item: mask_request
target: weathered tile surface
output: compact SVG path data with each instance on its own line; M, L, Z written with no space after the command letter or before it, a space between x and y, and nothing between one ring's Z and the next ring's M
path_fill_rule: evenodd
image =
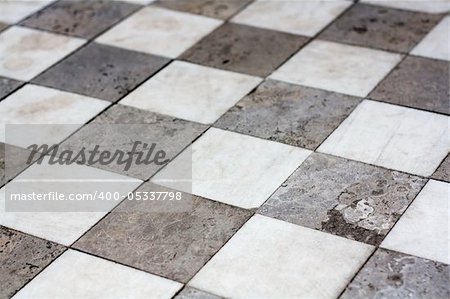
M408 206L425 183L424 179L397 172L384 169L358 162L321 154L312 154L269 199L259 210L261 214L344 237L378 246L385 236Z
M27 167L28 167L27 162L30 156L31 152L27 150L14 146L0 142L0 186L2 186L11 179ZM6 168L6 163L8 167Z
M64 247L52 242L30 236L29 235L0 226L0 298L9 298L36 275L59 255L64 251Z
M408 52L439 22L442 17L441 15L423 13L407 11L383 7L361 4L356 4L321 34L320 38L338 42L341 42L399 52Z
M423 12L434 13L446 13L450 12L450 3L446 0L426 1L420 0L402 1L380 0L363 0L360 2L370 3L376 5L397 8L407 10Z
M1 22L0 23L0 31L1 31L7 28L8 26L8 24Z
M449 102L450 94L450 89L449 85L450 77L450 62L410 56L395 68L393 72L386 77L369 96L369 98L387 102L441 113L450 114Z
M0 21L7 23L13 23L17 22L31 14L43 8L54 0L41 0L27 1L5 0L0 1L0 11L2 12L0 16Z
M178 294L176 295L174 299L221 299L221 297L202 291L191 287L187 286Z
M440 59L450 61L450 48L449 44L450 42L450 38L448 34L448 29L450 25L450 16L446 16L448 17L443 18L441 22L412 50L411 54L421 56L437 59Z
M431 177L439 180L443 180L449 182L450 182L450 155L447 155L447 156L442 162L435 172Z
M214 124L216 127L279 142L314 150L350 113L359 103L360 99L349 96L272 80L267 80L253 92L247 96L233 107Z
M147 54L139 53L99 44L92 43L51 68L33 81L40 84L56 88L90 96L113 102L119 99L128 93L140 83L152 75L167 63L167 59Z
M16 80L8 78L2 77L0 77L0 100L19 87L23 84L23 82Z
M448 298L450 295L450 266L441 263L417 257L383 249L379 249L375 253L350 284L340 298L342 299L369 298Z
M290 34L257 28L238 24L227 23L216 30L196 44L182 55L182 59L195 63L227 70L263 77L267 76L296 51L308 40L305 37L297 36Z
M112 25L139 8L141 6L115 1L98 0L94 1L84 0L80 1L65 0L58 1L33 15L20 24L33 28L50 31L61 34L75 36L89 39L100 33L108 28Z

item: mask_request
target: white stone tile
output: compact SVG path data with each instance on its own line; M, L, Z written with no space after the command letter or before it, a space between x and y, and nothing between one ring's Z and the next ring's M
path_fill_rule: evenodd
M450 0L399 0L401 1L395 0L361 0L361 2L369 3L371 4L389 7L408 10L415 11L433 13L443 13L450 12Z
M77 38L60 35L17 26L13 26L0 33L0 75L11 78L26 81L30 80L43 71L85 43L85 40Z
M0 225L8 227L68 246L70 245L121 201L115 200L101 200L81 202L67 201L52 202L48 200L34 201L29 200L17 203L6 197L15 194L48 194L52 192L56 194L65 194L67 199L68 194L99 194L107 192L118 192L121 197L134 190L142 181L91 167L74 164L68 165L49 165L48 158L45 158L41 165L33 164L0 190Z
M114 0L116 1L132 3L136 4L145 5L153 2L156 0Z
M43 126L41 131L36 130L36 136L29 136L36 139L34 143L54 143L59 142L75 130L95 116L108 106L110 102L58 90L46 87L29 84L23 87L0 102L0 124L1 128L0 133L0 142L7 142L22 147L26 145L19 143L23 140L28 145L33 143L31 139L10 138L6 136L5 129L5 124L66 124L69 126L55 126L51 128ZM58 128L58 132L54 131Z
M438 59L446 60L450 61L450 42L449 38L450 22L450 16L447 16L431 31L428 34L412 51L411 54L421 56Z
M351 114L324 142L319 148L318 151L389 168L423 176L431 175L450 150L450 144L448 126L450 117L437 114L374 101L364 100Z
M152 179L153 182L170 187L177 188L176 183L166 180L171 178L170 174L173 169L182 169L181 164L185 161L191 161L190 153L192 153L192 190L194 194L232 205L247 208L255 208L260 206L307 157L311 151L257 138L218 129L212 127L187 150L182 153L170 163ZM191 190L180 190L189 192Z
M132 50L158 55L175 58L181 54L199 40L220 25L222 21L206 17L149 6L134 14L96 39L97 42Z
M0 22L11 23L16 23L47 5L51 3L54 0L34 0L30 1L22 0L0 0Z
M445 263L450 264L449 250L450 246L449 219L450 211L449 197L450 191L450 184L434 180L430 180L409 207L382 243L381 247Z
M376 85L380 81L390 72L401 59L401 55L360 47L341 44L325 41L315 40L301 50L271 75L270 77L274 79L331 91L362 97L366 96Z
M13 297L17 299L28 298L32 299L41 298L51 298L80 299L115 298L119 299L128 298L162 299L169 299L182 287L181 283L173 281L96 257L83 253L69 249L52 263Z
M233 22L269 29L307 36L313 36L321 30L333 20L348 7L353 3L346 1L275 1L259 0L252 4L232 19Z
M247 222L231 239L199 272L188 285L228 298L336 298L374 249L373 246L361 243L263 216L256 215Z
M156 112L188 120L207 124L212 123L261 82L261 78L202 66L185 62L175 61L154 76L137 89L125 97L120 103L122 104Z

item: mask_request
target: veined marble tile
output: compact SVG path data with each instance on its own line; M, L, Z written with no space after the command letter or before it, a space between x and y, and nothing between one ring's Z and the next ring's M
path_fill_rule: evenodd
M249 92L263 80L260 78L202 66L176 60L123 99L119 103L126 105L176 117L183 119L207 124L212 123Z
M348 7L353 4L348 1L277 1L257 0L247 7L231 20L234 22L252 26L281 31L308 36L314 36Z
M189 147L192 151L192 193L206 198L249 209L259 207L270 195L308 156L311 152L307 150L243 135L214 128L211 128ZM167 180L168 175L172 169L181 169L180 164L191 158L186 156L191 154L191 150L185 150L151 179L154 183L176 188L175 183Z
M449 36L450 20L450 16L447 16L415 47L411 52L411 54L421 56L438 59L446 60L450 61L450 43Z
M169 299L183 286L180 283L159 277L83 253L69 249L14 296L15 299L30 298L71 298L75 299L84 298L118 298L116 299L129 298Z
M31 14L37 11L50 3L54 0L37 0L29 1L7 0L2 0L0 3L0 10L1 12L0 17L0 21L8 23L15 23L21 20Z
M30 80L37 75L79 47L85 43L85 40L77 38L60 35L17 26L13 26L0 33L0 75L24 81Z
M209 18L202 16L194 15L151 6L152 7L146 7L114 27L96 39L97 42L110 45L143 52L174 58L178 56L207 34L219 26L222 22L216 19Z
M363 2L383 6L396 8L415 11L421 11L431 13L443 13L450 12L450 2L447 0L434 0L432 1L422 0L366 0L360 0Z
M450 264L450 259L448 250L450 243L449 219L450 211L449 197L450 193L450 184L434 180L430 180L416 198L390 232L381 245L381 247L449 264Z
M231 239L199 272L188 285L228 298L336 298L374 249L372 246L338 237L256 214Z
M394 54L382 51L318 40L315 40L302 49L271 75L270 78L288 82L356 96L364 97L375 87L377 83L385 77L395 66L401 60L402 56L398 54Z
M334 155L423 176L428 176L432 174L450 150L450 140L448 136L448 129L449 117L433 113L373 101L365 100L351 114L325 141L318 149L319 152L328 153Z

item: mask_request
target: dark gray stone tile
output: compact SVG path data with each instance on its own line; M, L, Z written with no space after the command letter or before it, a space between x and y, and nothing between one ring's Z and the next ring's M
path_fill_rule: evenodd
M267 80L254 91L239 102L217 121L215 126L221 128L266 139L314 150L351 112L360 102L359 98L321 90L271 80Z
M416 12L362 4L356 4L338 19L327 29L318 38L339 42L400 52L409 52L441 19L443 15Z
M449 99L450 95L449 88L449 73L450 63L445 61L409 56L399 65L369 94L369 98L376 100L437 112L449 114Z
M80 249L101 256L156 274L184 283L191 279L196 272L200 269L249 218L253 212L202 198L193 195L191 208L181 212L164 211L164 208L170 209L170 205L160 205L156 213L152 208L151 201L145 201L127 200L121 203L119 207L101 221L82 237L74 246ZM146 183L135 191L155 190L151 183Z
M3 77L0 77L0 100L2 99L19 87L24 84L23 82L16 80Z
M423 298L444 299L450 297L450 279L449 275L450 269L449 265L417 257L383 249L378 249L349 285L340 298L342 299L367 298Z
M173 298L176 299L221 299L222 297L217 296L200 290L190 287L187 286L178 294Z
M268 75L286 60L306 42L307 38L301 36L236 24L230 23L226 23L207 36L182 55L182 59L192 62L212 67L264 77Z
M378 246L388 232L405 210L425 183L424 179L362 163L317 153L313 153L281 186L258 211L261 214L362 242Z
M9 25L5 23L0 22L0 31L2 31L8 27Z
M32 81L39 84L63 90L94 97L113 102L118 100L166 64L168 60L164 58L103 45L92 43L73 54L48 70Z
M155 5L157 5L171 9L187 12L195 14L205 15L205 16L223 19L227 19L242 9L246 5L253 1L251 0L160 0L155 2Z
M448 182L450 182L450 155L447 155L447 156L435 172L431 177L439 180L442 180Z
M138 5L117 1L95 0L97 1L86 0L82 1L64 0L58 1L44 9L37 12L22 22L21 24L25 26L67 35L75 36L88 39L92 38L105 30L117 22L141 7Z
M0 187L7 183L8 181L12 179L17 175L23 170L29 166L27 162L32 152L21 148L0 142ZM37 157L32 157L32 161L36 160L39 157L35 156Z
M171 159L179 153L204 131L207 129L207 126L198 124L164 115L162 115L119 104L112 107L100 115L91 123L85 126L61 145L61 150L70 150L77 152L84 147L87 150L93 150L97 144L99 151L108 150L113 153L118 149L128 153L132 148L133 144L136 140L149 145L156 143L155 150L164 150L166 153L166 158ZM90 164L91 166L145 180L152 176L155 172L163 166L154 163L148 164L132 164L128 170L124 170L124 165L113 163L102 165L98 163ZM142 145L138 149L142 149Z
M55 243L41 239L16 231L0 226L0 298L9 298L19 290L24 285L38 274L44 268L64 251L64 247Z

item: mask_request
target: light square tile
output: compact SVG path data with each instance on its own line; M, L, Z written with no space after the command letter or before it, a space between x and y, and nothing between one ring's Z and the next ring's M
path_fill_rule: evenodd
M181 54L204 36L220 25L222 21L206 17L154 7L146 7L111 29L96 39L97 42L128 49L138 51L174 58Z
M385 248L417 256L445 263L450 265L450 259L448 250L450 243L449 221L450 209L449 198L450 200L450 184L434 180L430 180L425 186L394 227L382 243L381 246Z
M258 0L246 8L231 20L237 23L296 34L308 36L314 36L348 7L353 4L348 1L276 1Z
M0 75L20 80L28 81L85 43L85 40L77 38L60 35L17 26L13 26L0 33Z
M185 62L175 61L168 66L127 96L120 102L121 104L172 116L187 120L203 123L205 124L212 123L261 82L261 78L202 66Z
M272 79L293 83L351 95L363 97L367 95L376 85L380 81L389 73L401 59L401 55L389 53L383 51L319 40L315 40L301 50L271 75Z
M69 249L44 270L33 280L17 293L13 298L72 298L76 299L81 298L116 298L120 299L125 298L169 299L183 286L180 283L166 279L90 255Z
M248 221L191 281L190 286L228 298L336 298L372 252L374 247L369 245L338 237L263 216L257 215Z
M54 0L35 0L31 1L17 0L0 0L0 10L1 12L0 17L0 21L8 23L14 23L18 22L29 15L37 11L50 3Z
M450 16L447 16L434 28L429 32L427 36L412 50L411 54L421 56L438 59L446 60L450 61L450 40L449 36L450 20Z
M449 117L433 113L373 101L365 100L351 114L324 142L319 148L318 151L392 169L423 176L431 176L450 150L450 142L448 131Z
M192 154L192 193L211 199L244 208L258 208L308 156L311 152L303 149L222 130L211 128L202 136L187 150L182 153L171 162L151 180L155 183L169 187L176 188L175 182L167 181L173 169L182 169L182 163L191 159L188 155ZM189 192L191 190L180 190Z
M402 0L362 0L361 2L369 3L371 4L389 7L408 10L432 13L443 13L450 12L450 1L446 0Z

